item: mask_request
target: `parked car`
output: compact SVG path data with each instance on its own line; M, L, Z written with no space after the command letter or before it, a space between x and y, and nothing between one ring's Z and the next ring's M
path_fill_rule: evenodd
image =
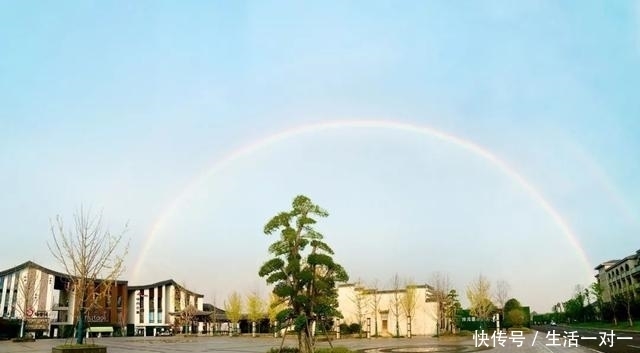
M552 326L556 326L556 322L555 321L551 321L550 324Z
M173 332L170 330L166 330L161 332L157 335L162 336L173 336Z

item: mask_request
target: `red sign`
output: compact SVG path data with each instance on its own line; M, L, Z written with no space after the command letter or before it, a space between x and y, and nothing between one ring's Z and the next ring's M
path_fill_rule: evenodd
M25 314L26 314L27 317L31 317L32 316L34 312L32 308L28 308L30 309L27 309Z

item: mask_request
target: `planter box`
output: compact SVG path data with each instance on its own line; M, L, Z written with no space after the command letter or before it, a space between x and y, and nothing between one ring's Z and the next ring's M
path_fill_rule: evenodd
M68 346L57 346L52 348L52 353L107 353L107 346L91 345L70 345Z

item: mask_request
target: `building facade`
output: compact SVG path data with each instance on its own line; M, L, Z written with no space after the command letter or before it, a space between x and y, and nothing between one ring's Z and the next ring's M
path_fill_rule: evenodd
M0 317L7 319L15 319L24 320L26 332L33 332L38 336L61 337L73 334L73 325L79 309L74 289L70 284L68 275L48 269L33 262L29 261L4 271L0 272ZM87 322L90 327L89 332L109 335L121 329L126 321L127 281L116 281L112 285L106 295L93 302L92 309L86 315Z
M145 336L154 336L169 330L184 332L201 333L204 327L202 322L192 325L176 327L176 320L187 307L192 306L198 312L203 312L204 296L189 290L179 285L172 279L147 285L129 287L128 333Z
M349 324L361 322L363 332L369 331L372 336L376 334L383 336L407 336L410 327L411 335L435 335L437 331L437 304L429 301L429 287L425 285L415 286L413 291L414 303L409 320L401 302L407 293L407 289L378 290L352 284L347 284L338 286L338 296L339 308L344 318L339 322Z
M630 294L635 297L640 293L640 249L634 253L620 260L612 260L601 263L594 269L597 271L596 278L602 289L602 298L604 302L609 302L617 296L621 295Z

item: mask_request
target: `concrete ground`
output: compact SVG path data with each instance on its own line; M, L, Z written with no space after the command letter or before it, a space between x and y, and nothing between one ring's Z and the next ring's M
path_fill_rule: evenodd
M420 353L439 352L460 353L484 351L527 353L572 353L595 352L591 349L580 347L562 347L548 346L549 342L539 338L534 342L534 334L524 335L524 341L521 347L517 347L516 343L507 339L503 348L499 343L487 342L489 347L477 347L473 338L443 339L428 337L414 337L410 339L379 338L373 339L344 339L333 341L334 346L341 346L367 353ZM280 346L281 339L269 337L221 337L148 337L104 338L94 339L95 343L106 345L109 353L150 352L164 353L169 352L208 352L231 353L265 353L272 347ZM0 353L50 353L52 346L65 343L65 340L55 339L42 339L35 342L25 343L14 343L10 341L0 341ZM293 338L288 338L284 346L296 346L297 341ZM328 347L327 342L318 342L318 347Z

